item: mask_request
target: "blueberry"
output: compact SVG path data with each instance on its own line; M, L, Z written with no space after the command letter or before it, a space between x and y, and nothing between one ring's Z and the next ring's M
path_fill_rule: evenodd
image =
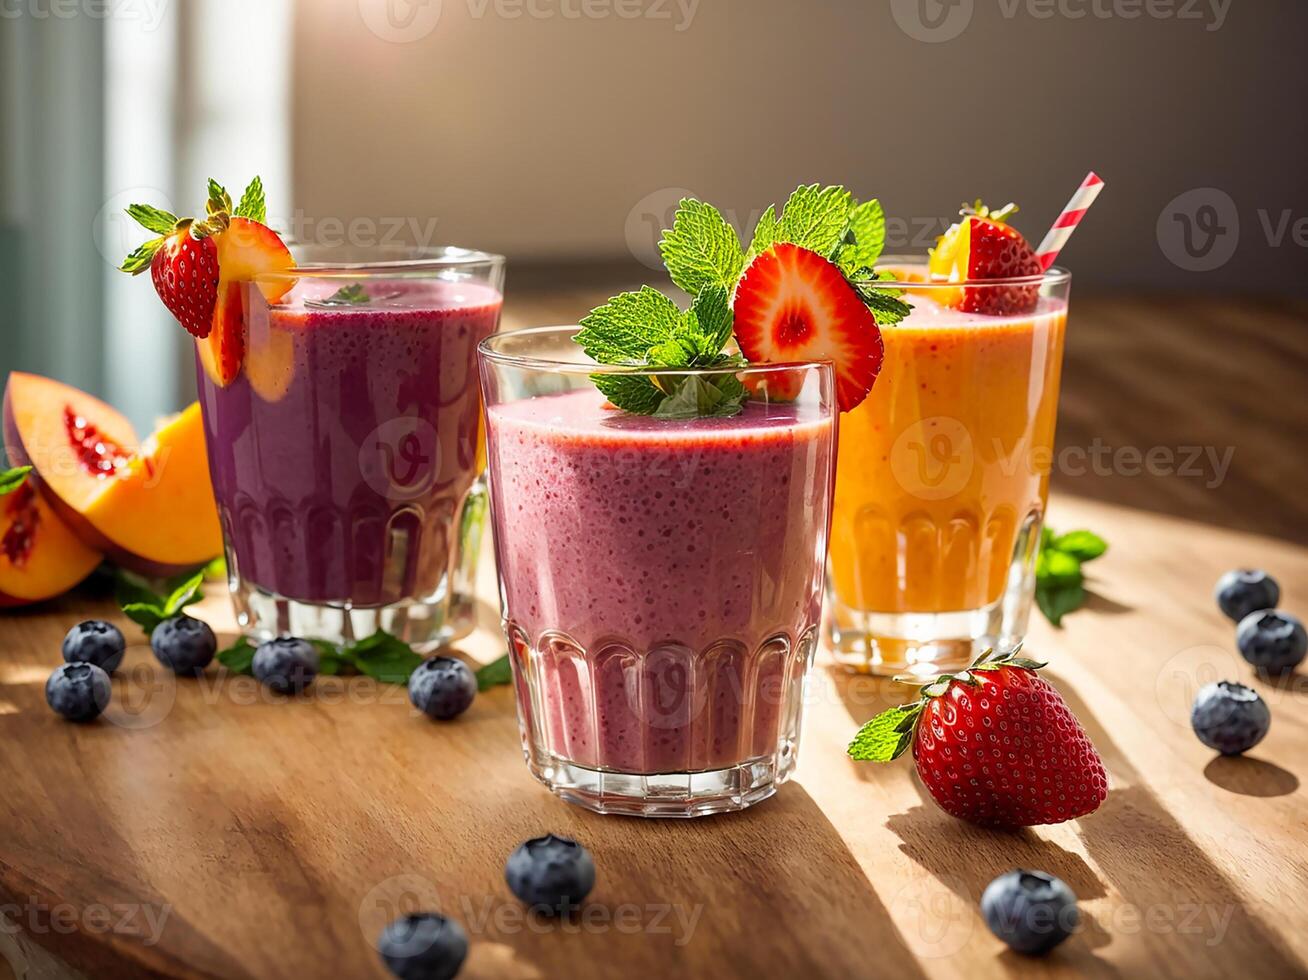
M1258 570L1232 570L1223 575L1216 585L1215 598L1223 613L1237 623L1254 611L1273 608L1279 603L1280 590L1276 581L1265 572Z
M383 961L392 974L404 980L448 980L457 974L467 954L468 940L461 926L455 921L434 913L409 915L391 922L381 933L376 945Z
M64 663L52 673L46 684L46 701L56 713L69 720L79 722L89 721L99 716L110 702L112 690L109 675L95 663Z
M314 681L319 671L319 656L313 645L302 639L287 637L280 637L261 644L253 657L252 670L255 677L271 689L280 693L289 694L301 691Z
M986 888L981 899L981 911L988 926L995 935L1017 952L1034 955L1047 953L1074 932L1079 924L1079 912L1074 894L1063 880L1042 871L1017 869L1006 873L994 879Z
M1191 724L1198 738L1207 746L1225 755L1235 755L1245 752L1264 738L1270 726L1270 711L1259 694L1246 686L1232 682L1223 681L1206 685L1199 692L1192 707Z
M436 720L449 720L463 713L471 704L477 693L476 675L461 661L453 658L437 656L426 660L413 671L408 683L409 697L414 706Z
M179 675L199 675L214 658L217 647L216 638L207 624L188 616L182 615L164 621L157 625L151 635L151 647L158 660Z
M1237 645L1242 656L1255 667L1268 672L1287 672L1298 666L1308 655L1308 635L1302 622L1296 616L1270 609L1265 609L1250 614L1240 621L1237 631Z
M505 879L511 891L522 901L535 909L561 914L578 907L592 889L595 879L595 866L589 852L574 840L551 834L523 842L510 856L505 867Z
M90 620L78 624L67 633L62 645L62 657L67 663L82 662L94 664L109 674L114 673L123 661L126 647L124 636L118 628L104 621Z

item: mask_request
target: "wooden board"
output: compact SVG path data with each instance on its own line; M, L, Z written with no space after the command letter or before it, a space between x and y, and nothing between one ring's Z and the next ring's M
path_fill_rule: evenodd
M360 679L322 679L310 698L279 703L246 677L171 681L156 666L138 630L116 689L112 720L85 727L62 723L45 708L42 689L67 626L90 615L123 621L106 598L86 589L43 608L0 616L0 913L0 948L15 975L250 977L385 976L369 944L386 921L414 907L438 907L462 920L473 941L466 977L811 976L1308 976L1308 837L1303 782L1308 779L1308 675L1275 685L1253 679L1234 652L1232 630L1211 601L1212 582L1230 566L1260 565L1280 579L1286 608L1308 615L1308 547L1301 436L1308 422L1296 385L1308 369L1302 305L1090 300L1074 310L1060 445L1235 446L1231 468L1215 488L1182 476L1058 475L1050 520L1060 527L1091 526L1114 544L1093 570L1095 599L1060 632L1038 622L1030 641L1106 758L1113 789L1099 813L1070 824L1010 834L979 830L945 817L927 798L908 763L879 767L849 762L842 750L857 726L904 691L820 664L813 677L798 779L749 813L684 823L595 816L552 798L522 765L511 692L486 693L457 724L433 725L412 713L402 692ZM1086 927L1046 960L1034 963L1004 951L977 916L977 899L989 879L1013 866L1041 867L1066 879L1079 896ZM520 840L547 830L579 837L594 853L600 874L585 917L567 929L525 918L502 882L503 859ZM1188 705L1198 684L1224 675L1256 684L1273 708L1271 735L1245 759L1217 760L1188 730ZM459 648L474 661L501 653L490 561L483 566L482 629ZM559 321L594 296L547 297L512 309L509 323ZM213 595L199 611L230 634L230 610Z

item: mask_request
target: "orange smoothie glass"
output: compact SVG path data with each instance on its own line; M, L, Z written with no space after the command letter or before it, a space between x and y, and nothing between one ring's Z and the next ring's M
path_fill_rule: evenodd
M965 666L985 648L1019 643L1026 633L1034 589L1034 563L1044 517L1053 447L1071 275L1060 268L1032 278L962 283L928 282L925 261L889 259L883 266L896 274L914 313L904 321L882 331L886 353L880 377L865 403L842 417L829 563L829 638L839 663L876 674L929 674ZM1033 312L999 317L957 310L963 290L1016 290L1038 302Z

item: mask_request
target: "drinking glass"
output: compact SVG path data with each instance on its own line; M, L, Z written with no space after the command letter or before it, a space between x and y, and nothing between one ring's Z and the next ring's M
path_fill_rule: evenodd
M770 796L795 770L807 676L819 638L821 597L835 463L834 377L829 363L681 371L595 365L571 339L578 327L548 327L495 335L481 343L481 375L486 408L491 501L504 624L510 650L524 754L533 774L559 796L598 812L682 818L741 808ZM680 393L685 385L743 385L751 394L739 415L668 420L613 409L592 383L597 374Z

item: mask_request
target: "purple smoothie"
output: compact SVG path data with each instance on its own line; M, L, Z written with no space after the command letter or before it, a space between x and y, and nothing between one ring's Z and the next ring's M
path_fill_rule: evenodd
M592 389L495 405L487 413L496 538L509 634L531 691L519 690L524 729L539 748L583 767L644 774L715 770L774 755L797 723L802 685L819 620L833 465L834 421L814 410L752 402L735 418L670 422L615 411Z
M305 277L277 306L269 307L253 289L246 290L248 348L241 374L224 389L197 366L212 481L229 550L243 580L280 597L304 602L379 606L437 593L451 571L460 509L479 471L480 403L476 364L476 345L497 328L501 296L487 286L438 280L365 281L370 301L362 305L334 305L329 299L345 282Z

